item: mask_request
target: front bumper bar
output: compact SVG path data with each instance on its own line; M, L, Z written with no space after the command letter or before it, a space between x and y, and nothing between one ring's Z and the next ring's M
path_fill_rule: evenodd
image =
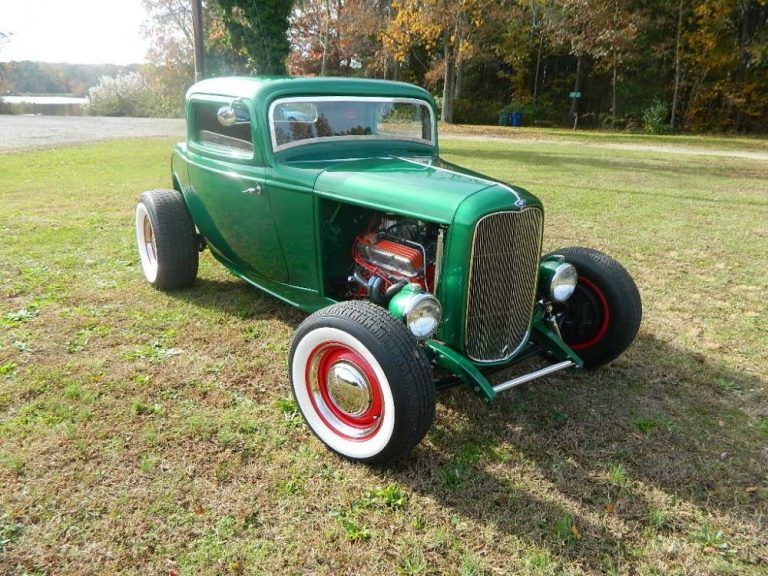
M570 360L566 360L546 367L541 369L512 379L496 385L492 387L494 392L498 393L539 378L576 365Z
M426 345L427 351L432 360L438 365L446 369L471 387L487 401L493 400L498 393L542 377L571 367L583 368L583 360L563 341L558 333L547 325L540 311L538 311L532 322L531 336L529 344L538 346L539 350L550 353L557 362L543 368L495 385L491 385L487 378L474 363L442 342L435 340L427 340Z

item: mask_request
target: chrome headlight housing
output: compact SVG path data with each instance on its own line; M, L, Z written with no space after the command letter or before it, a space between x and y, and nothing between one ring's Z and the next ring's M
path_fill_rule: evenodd
M427 293L423 293L414 297L404 311L404 318L407 326L417 339L425 339L430 337L436 330L439 325L441 317L441 306L439 302L433 295Z
M558 303L563 302L571 297L575 289L578 279L578 274L576 269L572 264L568 263L562 255L550 255L540 263L539 274L539 283L541 292L547 291L549 299Z
M442 313L440 302L430 293L424 292L422 288L415 284L409 284L399 291L390 301L388 309L394 316L403 320L408 328L417 339L422 340L427 339L432 336L439 326Z
M576 286L578 278L577 270L572 264L566 263L561 263L555 270L549 288L550 298L556 302L563 302L572 296Z

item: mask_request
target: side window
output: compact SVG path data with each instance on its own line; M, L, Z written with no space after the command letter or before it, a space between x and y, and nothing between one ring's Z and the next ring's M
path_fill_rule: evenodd
M240 156L250 156L253 151L251 124L248 110L242 105L233 107L236 117L236 122L228 126L222 125L217 116L220 109L225 104L214 102L192 101L192 112L194 120L194 132L192 137L195 142L200 145L218 152L234 153Z

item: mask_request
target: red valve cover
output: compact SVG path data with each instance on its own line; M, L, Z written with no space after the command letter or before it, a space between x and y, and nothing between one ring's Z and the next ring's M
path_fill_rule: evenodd
M358 237L357 250L358 256L377 266L409 276L414 276L422 273L424 264L422 252L418 249L407 245L385 239L379 240L375 234L368 234Z
M387 240L381 240L376 244L376 248L385 252L390 252L408 260L413 270L417 272L421 271L423 267L423 256L420 250L403 244Z

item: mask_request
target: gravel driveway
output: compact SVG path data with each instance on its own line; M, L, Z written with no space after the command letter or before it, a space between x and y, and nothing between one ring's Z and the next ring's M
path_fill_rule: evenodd
M129 138L163 137L185 139L186 124L184 119L161 119L143 118L71 116L0 115L0 153L12 151ZM570 146L585 146L621 150L647 151L673 154L735 157L768 161L768 152L712 149L672 145L651 145L627 143L583 143L543 139L534 141ZM445 134L440 137L444 140L508 140L510 144L532 142L528 139L517 141L513 139L490 135L475 135Z
M171 137L185 139L185 119L126 118L120 117L0 115L0 152L67 145L118 139L154 137Z

